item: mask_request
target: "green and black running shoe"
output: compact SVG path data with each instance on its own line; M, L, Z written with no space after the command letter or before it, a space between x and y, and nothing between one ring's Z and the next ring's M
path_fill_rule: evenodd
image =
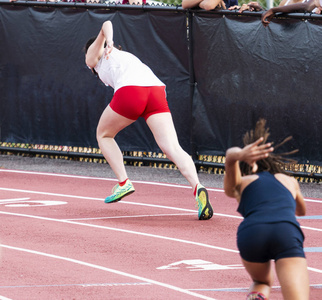
M198 206L198 214L199 220L206 220L210 219L213 215L213 210L211 204L209 200L208 193L205 187L200 184L198 184L196 194L196 199Z
M122 186L121 186L118 184L113 187L112 191L112 195L108 196L105 200L104 202L107 203L111 203L120 201L122 198L133 193L135 190L133 185L129 179L127 179L126 183Z

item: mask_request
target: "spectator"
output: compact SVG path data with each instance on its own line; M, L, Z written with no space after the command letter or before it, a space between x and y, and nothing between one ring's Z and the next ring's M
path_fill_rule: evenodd
M138 5L146 4L146 0L122 0L122 4Z
M183 0L182 3L182 8L187 9L192 8L196 8L198 7L205 10L222 9L226 9L232 6L237 5L238 5L238 0Z
M283 299L288 300L309 300L309 282L306 258L303 249L304 236L295 215L305 215L306 209L304 200L298 182L284 172L281 166L285 160L284 155L278 156L272 153L274 149L266 142L270 131L265 127L266 121L262 119L257 122L255 130L247 133L244 137L244 148L234 147L227 150L225 168L224 189L227 196L235 198L239 204L238 211L244 218L238 228L237 235L237 244L243 264L253 281L246 300L262 300L269 299L270 292L273 281L273 271L271 265L271 260L275 260L276 272L282 289ZM275 147L276 148L286 142L289 138Z
M238 10L240 14L241 13L244 11L248 10L249 11L260 11L264 10L261 5L257 2L250 2L246 4L244 4L241 6L236 5L229 8L229 10ZM282 0L278 6L279 7L281 7L293 4L300 3L305 3L310 2L307 0ZM315 7L312 11L312 13L315 13L320 14L322 10L317 7Z
M246 10L251 11L259 11L263 10L262 6L257 2L248 2L250 3L245 3L241 6L235 5L228 8L230 10L239 10L239 13L241 13ZM283 1L285 0L281 0Z
M61 0L61 2L78 2L82 3L87 2L95 2L95 0Z
M306 2L297 3L284 6L275 7L270 9L264 13L262 15L261 19L264 26L268 26L271 20L275 15L275 14L279 12L283 13L302 12L313 12L320 13L322 8L322 0L310 0Z

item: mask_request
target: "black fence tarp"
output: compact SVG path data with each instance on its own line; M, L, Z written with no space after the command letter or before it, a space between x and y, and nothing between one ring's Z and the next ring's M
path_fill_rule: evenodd
M87 40L98 33L104 20L113 21L115 44L136 55L153 70L158 77L166 84L169 106L172 111L176 127L180 133L180 142L186 149L190 148L191 105L189 95L188 51L186 33L186 12L177 13L158 11L127 10L103 9L88 10L82 8L1 6L0 14L1 26L0 32L1 42L0 48L1 58L0 64L1 76L1 111L0 116L1 132L0 141L40 144L96 147L96 126L103 110L112 98L113 90L107 87L94 77L85 65L83 48ZM144 121L140 119L117 136L117 140L122 150L127 151L143 150L148 151L160 151ZM180 109L176 110L179 104Z
M0 142L6 142L97 147L95 132L100 115L112 97L113 91L98 81L85 66L83 48L87 39L97 34L103 21L108 19L113 21L115 44L120 44L124 50L132 52L148 65L167 86L168 99L181 145L191 154L223 155L228 147L241 144L241 134L253 127L258 118L265 117L273 134L271 138L277 142L290 135L294 137L287 148L299 148L300 152L293 157L303 163L322 164L322 94L320 86L322 49L322 19L275 19L267 29L262 26L259 15L245 16L224 12L185 11L181 9L154 10L147 8L106 7L102 5L64 7L59 5L26 4L22 6L2 3L0 7ZM122 151L143 151L160 152L144 121L140 120L116 136ZM187 15L191 25L189 35L187 31Z
M297 158L302 161L311 160L321 163L322 159L322 92L319 86L319 79L322 73L322 67L318 62L322 60L322 20L306 21L298 19L273 21L266 29L257 18L215 15L196 12L193 19L193 56L196 86L194 98L193 116L200 121L194 123L194 138L200 152L205 153L219 153L241 140L241 135L247 130L253 128L256 121L261 117L266 118L272 133L271 138L276 141L280 141L291 134L295 138L287 144L286 148L300 149ZM203 135L197 135L201 131Z

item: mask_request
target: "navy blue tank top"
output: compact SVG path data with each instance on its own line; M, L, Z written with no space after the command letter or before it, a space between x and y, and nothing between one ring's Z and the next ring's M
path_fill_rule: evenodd
M239 231L253 224L262 224L282 222L288 222L293 224L301 230L298 222L295 216L296 202L291 193L283 184L276 179L274 175L267 172L262 172L257 174L259 178L252 182L243 190L240 202L237 210L244 218L238 229Z

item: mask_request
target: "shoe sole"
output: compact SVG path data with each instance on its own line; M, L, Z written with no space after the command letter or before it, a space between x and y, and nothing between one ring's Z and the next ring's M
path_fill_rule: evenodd
M123 196L118 198L111 201L105 201L107 200L103 201L108 204L111 203L113 203L118 202L126 196L127 196L135 192L135 190L131 190L133 191L130 191L123 195Z
M202 188L198 190L198 198L202 192L204 192L206 196L206 205L202 211L199 217L199 220L209 220L213 215L213 210L209 200L208 193L206 189L204 188Z

